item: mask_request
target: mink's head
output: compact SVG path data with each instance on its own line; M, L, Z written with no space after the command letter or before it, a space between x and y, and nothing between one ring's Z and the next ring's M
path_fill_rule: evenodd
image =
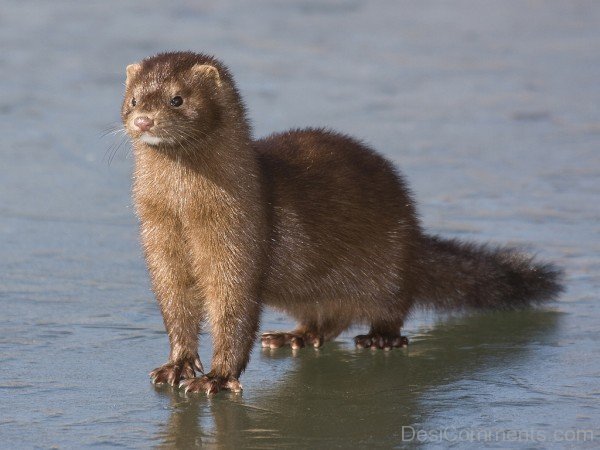
M237 120L244 122L244 108L228 70L215 58L205 55L188 52L160 53L127 67L126 89L121 114L125 129L133 141L140 141L152 146L171 147L181 148L190 143L201 143L217 131Z

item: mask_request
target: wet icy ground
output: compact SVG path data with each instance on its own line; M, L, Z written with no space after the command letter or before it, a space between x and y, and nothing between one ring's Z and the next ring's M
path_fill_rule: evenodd
M413 437L427 447L458 445L481 449L481 444L455 441L491 438L491 446L543 448L550 446L597 447L600 436L600 237L600 4L593 1L412 2L380 1L172 1L2 1L0 8L0 156L0 448L27 448L244 446L266 448L394 447ZM568 290L557 303L538 311L453 317L416 316L407 325L410 349L386 353L354 350L349 332L319 351L262 351L257 345L243 382L242 396L186 397L172 388L153 388L146 372L165 361L168 349L160 315L151 295L138 244L129 190L132 162L124 145L109 165L111 138L100 138L103 129L118 120L125 65L153 53L172 48L214 52L230 66L245 97L257 136L294 126L325 125L363 138L398 164L413 188L427 229L449 236L522 246L566 268ZM291 327L288 318L270 311L264 316L263 329ZM208 337L203 337L201 357L209 361ZM437 442L442 429L448 441Z

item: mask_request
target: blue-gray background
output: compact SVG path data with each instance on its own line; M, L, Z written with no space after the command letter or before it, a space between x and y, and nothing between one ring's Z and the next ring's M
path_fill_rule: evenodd
M594 430L567 446L597 447L600 417L599 287L600 251L600 3L593 1L475 1L429 2L304 0L300 1L42 1L0 0L0 448L27 448L244 446L266 448L307 447L394 447L411 438L411 430L428 433L420 445L445 447L453 442L438 442L436 431L449 427L447 438L491 437L493 447L517 446L520 438L531 448L562 447L576 430ZM350 331L319 351L262 351L257 345L243 382L242 396L188 397L170 388L154 389L146 372L164 362L169 349L159 313L152 297L138 244L136 223L129 194L132 163L124 144L109 165L114 137L100 138L104 129L118 122L125 66L157 51L186 49L214 53L229 65L246 100L257 136L294 126L328 126L364 139L399 165L419 201L421 217L429 230L453 237L519 245L566 268L568 289L558 302L537 312L447 317L417 315L406 325L411 348L388 353L353 350ZM292 327L286 316L268 310L262 329ZM208 363L211 342L203 335L200 355ZM477 449L482 442L460 443Z

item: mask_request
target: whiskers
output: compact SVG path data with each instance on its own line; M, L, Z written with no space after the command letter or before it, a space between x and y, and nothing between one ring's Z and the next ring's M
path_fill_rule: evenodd
M129 138L123 125L119 123L113 123L104 129L99 138L104 138L109 136L114 138L114 142L105 150L104 159L110 165L117 154L122 148L127 148L126 159L131 153L131 148L128 144L129 142Z
M192 132L190 129L190 125L183 123L170 123L164 134L165 140L171 143L175 147L183 152L187 156L194 156L194 151L203 146L207 143L202 138L208 138L208 135L196 129Z
M161 143L154 145L157 149L167 151L171 153L179 151L181 156L193 157L198 154L197 152L207 145L210 139L210 135L200 130L192 128L192 125L184 122L179 123L171 122L160 127L159 135ZM131 155L130 137L127 133L124 126L119 123L113 123L104 129L101 134L101 138L110 137L114 138L114 142L107 148L104 157L109 166L121 149L126 148L125 158ZM139 140L134 138L133 141L136 142Z

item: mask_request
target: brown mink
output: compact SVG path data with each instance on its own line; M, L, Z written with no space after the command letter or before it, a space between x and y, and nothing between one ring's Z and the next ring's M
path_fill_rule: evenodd
M399 329L413 306L447 309L514 309L552 299L560 292L559 270L512 249L494 248L430 236L422 231L415 212L415 204L400 174L385 158L354 138L323 129L292 130L253 141L245 108L229 70L214 57L190 52L162 53L129 66L121 118L134 146L135 164L133 194L141 225L141 238L148 268L170 341L169 362L151 372L152 382L184 385L186 392L240 391L239 377L248 362L264 304L292 315L299 323L294 331L266 333L261 337L263 347L319 345L334 338L354 323L370 326L368 334L356 337L356 346L386 349L408 345ZM196 378L196 371L204 372L198 356L198 337L202 322L210 326L214 347L211 371Z

